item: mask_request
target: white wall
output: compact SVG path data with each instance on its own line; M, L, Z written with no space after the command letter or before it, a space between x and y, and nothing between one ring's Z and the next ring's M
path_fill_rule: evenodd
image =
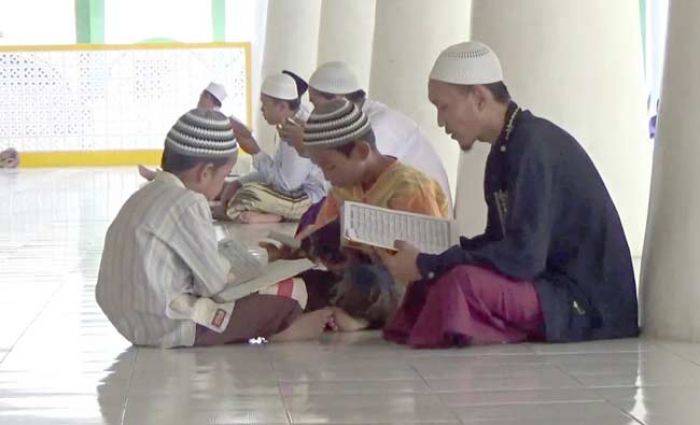
M0 45L51 44L74 44L76 39L75 11L74 0L53 0L49 1L35 0L0 0Z
M269 0L267 10L267 24L261 77L280 72L285 69L292 71L301 76L308 76L314 71L317 63L318 44L321 7L321 0L306 0L302 2L282 0ZM262 148L268 151L272 151L275 134L275 129L266 124L258 109L257 116L256 136Z
M652 191L642 270L643 323L645 333L655 337L678 339L696 342L700 341L700 262L697 257L700 247L700 191L696 188L700 177L698 162L700 155L697 133L697 124L700 120L700 86L696 83L700 70L700 28L697 24L697 18L700 14L700 1L671 1L666 56L661 98L659 128L654 155Z
M261 75L265 42L268 0L258 0L254 1L244 0L228 0L226 4L226 27L225 38L227 42L251 42L252 93L253 128L256 127L259 116L256 112L260 107L259 96L262 79Z
M458 147L456 143L444 134L443 130L437 127L435 110L428 100L427 93L428 77L435 59L442 50L449 45L469 39L470 1L460 0L445 0L430 2L422 0L379 0L377 5L370 86L369 95L373 98L401 111L417 121L432 143L443 161L453 192L457 178Z
M318 65L331 61L343 61L349 64L357 75L361 87L369 88L370 73L372 57L375 20L376 0L324 0L322 4L319 41L318 39Z
M104 5L105 25L104 42L110 44L134 43L153 38L169 38L181 42L212 42L212 25L211 2L205 2L162 0L125 0L111 1L107 0Z

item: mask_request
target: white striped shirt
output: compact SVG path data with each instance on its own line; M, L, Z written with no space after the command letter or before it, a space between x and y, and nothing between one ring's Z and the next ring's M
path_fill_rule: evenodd
M130 197L120 211L107 232L96 289L97 303L122 336L137 345L170 347L194 345L195 322L221 332L226 327L235 303L217 303L211 297L223 290L227 282L227 264L218 253L217 242L208 203L203 195L187 189L177 176L161 171L152 182L144 186Z

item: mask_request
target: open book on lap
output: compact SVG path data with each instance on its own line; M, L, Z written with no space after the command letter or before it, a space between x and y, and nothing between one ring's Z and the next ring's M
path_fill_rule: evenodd
M459 241L459 233L455 221L426 215L388 209L361 203L347 201L342 204L341 217L341 237L344 242L358 243L393 250L395 240L402 240L410 243L419 248L421 252L435 254L443 252Z
M227 302L242 298L252 293L276 284L281 281L295 276L304 271L314 267L314 263L307 259L285 260L279 260L268 263L266 258L257 257L246 245L234 239L225 239L219 242L219 252L228 262L230 267L229 278L229 283L223 291L215 296L221 300Z

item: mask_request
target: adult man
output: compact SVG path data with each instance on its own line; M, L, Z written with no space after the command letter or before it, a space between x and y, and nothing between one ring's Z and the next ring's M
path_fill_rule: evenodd
M489 216L485 233L474 238L461 238L460 244L438 255L421 254L410 244L398 242L396 256L378 252L396 280L410 283L402 306L384 331L387 339L417 347L436 347L477 343L498 343L537 339L560 342L637 336L638 332L636 291L629 248L615 207L595 166L576 140L559 127L522 109L512 101L505 85L499 60L490 48L479 42L466 42L449 47L439 55L429 77L429 99L436 106L438 123L467 152L477 140L493 145L487 161L484 187Z

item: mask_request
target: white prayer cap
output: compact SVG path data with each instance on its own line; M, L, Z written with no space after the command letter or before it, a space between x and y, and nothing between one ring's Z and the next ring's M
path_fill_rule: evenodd
M317 69L311 76L309 80L309 85L316 90L326 93L342 95L362 90L355 75L346 62L336 61L325 63L317 68Z
M226 91L223 85L213 82L212 82L204 89L214 97L221 103L226 99L227 95Z
M453 45L442 51L436 60L430 74L430 79L454 84L465 85L488 84L503 81L503 73L499 60L493 51L483 43L476 41L469 41Z
M297 89L297 85L293 77L286 74L280 73L266 77L261 86L261 92L266 95L277 99L286 100L296 100L299 96Z

